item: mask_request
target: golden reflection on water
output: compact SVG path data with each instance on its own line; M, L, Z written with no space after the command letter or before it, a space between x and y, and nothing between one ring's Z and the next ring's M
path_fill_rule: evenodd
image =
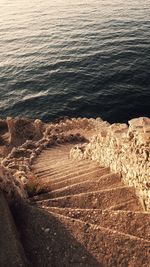
M128 0L124 1L120 0L0 0L0 114L7 115L30 113L34 109L33 113L38 112L44 117L51 113L53 117L70 113L74 116L78 115L82 111L84 116L91 116L91 109L95 117L100 111L108 119L117 115L120 120L132 112L131 117L136 117L136 107L146 115L145 110L149 110L149 76L148 74L150 58L149 48L150 30L149 16L150 12L149 0L142 1L136 0ZM139 92L143 92L144 104L142 102Z

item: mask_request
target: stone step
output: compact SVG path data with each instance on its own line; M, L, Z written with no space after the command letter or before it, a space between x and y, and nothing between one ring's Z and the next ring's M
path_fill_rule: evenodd
M60 154L61 153L57 154L57 152L55 156L55 153L53 156L48 154L43 153L43 155L41 154L39 155L36 161L36 163L43 163L47 162L51 161L49 162L54 162L59 160L63 160L62 161L66 159L66 160L70 158L69 154L69 150L67 154L62 153Z
M137 203L137 199L135 195L135 191L133 188L124 186L124 187L115 188L111 189L101 190L95 192L76 194L78 195L72 195L56 198L39 201L36 202L37 205L41 205L54 207L58 207L83 208L91 208L106 209L113 205L117 205L122 203L123 202L128 201L133 199Z
M72 178L75 178L73 177L78 176L83 174L87 174L96 171L98 173L100 170L101 172L102 167L96 167L98 166L94 167L96 166L90 168L86 167L88 168L83 168L79 169L77 168L67 171L68 170L64 171L63 171L58 173L58 172L54 170L55 171L51 170L50 172L50 170L45 173L41 175L37 176L38 177L41 179L43 179L47 178L53 182L57 181L57 182Z
M58 166L62 168L63 169L65 169L67 166L68 168L72 166L72 167L77 166L83 166L83 167L88 165L93 166L100 166L100 164L98 162L90 160L82 160L78 161L74 159L70 159L68 156L67 158L63 157L62 159L58 159L53 161L46 160L42 162L40 161L37 165L37 167L40 166L40 168L45 165L46 166L54 166L52 167Z
M33 172L38 176L47 175L48 173L52 174L56 176L56 174L58 178L62 176L62 173L67 174L74 173L72 172L76 173L76 172L89 170L89 172L91 168L99 168L101 167L97 164L88 164L90 163L75 164L74 162L70 163L70 162L66 164L68 165L58 166L60 165L54 166L56 165L43 166L42 168L36 169L37 170Z
M70 156L68 155L66 156L62 155L61 157L57 157L49 158L49 156L44 155L43 159L39 159L38 157L38 160L36 164L36 165L41 164L41 165L45 163L47 164L47 163L51 162L53 166L53 162L55 164L57 161L58 163L65 162L66 160L66 164L69 162L77 164L87 164L85 163L89 164L87 163L95 164L99 164L98 162L90 160L91 159L85 159L79 160L70 158Z
M39 154L39 158L41 158L41 159L46 156L48 156L48 157L53 159L56 155L57 158L57 156L62 155L64 156L68 154L72 148L74 146L72 145L69 147L65 148L65 145L60 148L59 146L59 148L56 146L50 148L44 149L40 155Z
M38 157L37 161L34 163L34 166L39 167L37 166L42 167L44 165L52 165L57 163L66 162L67 164L68 160L72 160L68 157L70 156L68 154L67 156L61 155L61 157L57 157L57 156L52 158L48 158L50 157L45 155L44 156L42 159ZM74 161L73 159L72 161Z
M31 260L32 266L40 267L43 266L47 267L52 266L62 267L63 266L76 267L80 266L85 267L101 267L105 266L110 267L123 267L128 266L145 267L149 266L150 258L150 242L141 239L128 234L122 234L120 232L84 222L54 213L48 213L39 209L30 206L22 211L18 209L18 215L20 231L22 235L23 244L28 255Z
M97 171L98 170L90 172L79 175L72 178L68 178L68 176L63 177L59 180L55 179L52 180L50 176L50 180L49 177L42 179L40 179L40 185L41 183L43 188L49 188L52 192L52 190L56 190L64 187L69 186L80 183L81 182L89 180L94 181L96 181L100 179L100 177L109 173L109 168L102 168L101 170Z
M44 153L41 153L41 158L43 155L47 155L52 157L53 159L53 157L59 155L57 156L61 155L65 155L70 152L70 149L74 146L72 145L68 147L65 147L65 145L61 147L56 146L49 148L48 147L45 151L44 149Z
M59 158L60 157L55 157L52 159L50 159L47 157L46 156L39 160L39 159L35 162L34 163L34 167L38 168L39 169L44 166L48 166L60 164L60 163L67 164L70 159L69 160L69 156L63 156L63 155ZM73 160L72 161L73 163Z
M69 149L76 145L77 144L71 143L67 143L67 142L64 144L51 145L51 146L46 148L45 151L46 153L50 153L54 151L58 151L63 152L61 151L71 150Z
M139 202L138 198L134 198L136 199L132 199L128 201L123 201L119 204L108 207L107 210L118 211L118 210L123 211L129 211L140 212L144 210L142 208L140 204L139 206ZM35 200L33 199L31 199L31 201L35 206L35 202L34 204ZM45 206L43 207L48 208L48 206ZM38 196L36 200L36 201L38 200ZM95 210L94 208L93 210Z
M150 241L150 213L143 212L123 211L102 210L98 209L81 209L61 208L49 207L45 210L52 212L60 214L75 219L79 219L87 223L94 224L98 225L99 226L107 228L135 236L141 238L143 238Z
M60 152L69 150L77 144L73 143L67 143L67 142L64 144L59 144L51 146L46 148L45 151L47 153L51 153L55 151L60 151Z
M3 267L11 266L12 267L25 267L29 266L29 264L27 260L21 243L19 239L19 235L15 226L12 215L10 211L6 200L2 192L0 190L0 266Z
M58 156L59 157L60 155L64 156L69 154L71 149L72 149L73 146L74 148L74 144L69 145L69 147L66 143L65 145L59 146L53 146L49 148L44 149L44 151L41 151L43 152L39 155L39 159L42 159L43 157L48 156L50 159Z
M124 201L118 204L110 206L111 207L107 208L107 210L111 210L118 211L116 210L132 211L136 211L138 212L143 210L142 206L140 205L139 200L138 198L136 198L126 201Z
M145 264L143 265L149 264L150 260L150 241L149 241L127 234L120 233L119 231L112 230L98 226L92 224L84 223L80 220L76 220L68 218L66 216L58 215L54 214L56 213L51 213L51 215L58 219L64 225L66 229L68 229L74 237L86 247L89 252L93 255L94 250L94 255L97 261L107 266L118 266L122 263L122 266L143 266L139 264ZM145 249L144 253L139 249ZM103 246L103 251L101 250ZM120 252L121 249L121 254Z
M72 147L68 148L65 150L64 147L62 149L58 149L57 147L54 148L44 149L39 156L39 160L40 159L47 157L50 157L48 158L52 159L58 156L58 157L61 156L65 156L69 154Z
M53 157L49 155L46 155L44 152L42 156L42 154L39 155L35 162L36 165L44 163L48 163L50 161L52 163L54 163L56 161L61 160L63 161L69 159L69 153L64 155L63 153L58 155L59 154L53 155Z
M34 200L39 199L37 200L42 200L48 198L54 198L69 195L73 195L81 193L94 191L111 188L112 187L119 187L123 186L123 183L121 182L121 178L119 175L115 174L107 174L109 175L104 175L97 180L93 181L89 180L81 182L68 186L52 191L51 190L51 186L47 187L46 190L51 192L38 196L34 197Z

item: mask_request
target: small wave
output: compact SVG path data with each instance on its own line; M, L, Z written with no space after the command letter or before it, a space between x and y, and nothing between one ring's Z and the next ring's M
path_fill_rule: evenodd
M148 0L142 1L124 1L94 0L87 3L79 0L75 1L62 1L47 0L39 1L38 6L36 0L31 1L27 0L19 1L7 1L2 0L0 4L1 9L0 26L0 47L1 51L0 60L0 112L2 117L8 115L15 116L19 114L26 115L33 117L37 116L45 120L55 119L61 116L71 116L92 117L101 116L109 121L126 121L133 116L144 115L149 117L150 95L150 78L149 74L150 64L150 46L149 42L150 34L150 24L149 17L150 9Z

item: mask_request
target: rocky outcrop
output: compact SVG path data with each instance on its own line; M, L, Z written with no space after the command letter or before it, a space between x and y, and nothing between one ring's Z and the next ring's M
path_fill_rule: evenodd
M21 179L19 179L19 177L13 175L13 174L10 169L7 168L1 165L0 168L0 190L5 193L6 196L8 201L11 202L22 199L26 198L27 196Z
M20 118L15 119L9 118L7 118L7 122L9 133L9 143L13 146L18 146L22 144L27 140L38 140L42 138L43 132L42 125L43 125L41 121L39 120L32 121L28 119Z
M150 119L145 117L129 120L129 125L125 124L120 124L116 123L111 125L103 125L103 127L99 127L99 132L91 139L90 143L82 146L77 146L71 150L70 155L72 157L80 159L90 158L99 162L104 166L108 166L112 169L110 170L120 173L125 183L136 188L138 194L142 202L143 206L146 210L150 210Z
M1 160L1 166L0 187L6 194L9 200L13 200L20 196L26 198L25 188L31 176L33 177L31 166L34 161L41 152L48 147L63 143L76 142L76 141L81 142L87 140L79 133L86 129L89 130L93 129L93 127L95 120L93 119L73 119L62 121L58 123L44 124L38 120L33 121L26 119L17 119L7 118L6 123L7 121L8 126L9 136L8 146L11 146L12 148L9 154Z
M85 137L92 136L90 143L74 147L70 152L71 157L77 157L78 159L87 158L100 162L103 166L110 167L112 171L119 173L127 184L135 187L142 201L144 209L150 210L150 178L149 174L150 170L150 119L143 117L129 121L129 125L116 123L111 125L107 122L102 121L100 118L96 119L87 119L83 118L62 120L58 123L44 124L38 120L33 121L26 119L15 119L9 118L5 121L1 121L1 128L8 129L9 135L9 140L8 144L11 144L12 150L2 161L2 169L1 173L9 173L5 178L1 179L1 188L7 188L3 181L8 181L8 176L13 182L16 178L16 182L19 186L19 192L22 190L31 175L31 166L35 159L45 148L59 144L69 142L79 142L86 141ZM9 186L12 185L10 181Z
M150 219L149 212L145 212L142 208L149 209L149 154L150 150L149 133L150 118L140 118L129 121L129 126L125 124L110 124L99 119L79 119L63 120L58 123L42 124L37 121L31 121L24 125L23 120L17 122L7 119L9 127L2 131L2 138L9 149L8 155L1 160L0 173L0 188L9 201L20 200L11 205L13 216L19 231L21 240L30 266L85 266L89 267L93 266L122 267L126 266L147 267L150 261L150 243L149 239ZM3 266L10 253L10 260L14 253L19 254L17 247L14 252L9 249L8 253L1 256ZM136 190L142 201L143 207L137 197ZM5 242L1 242L3 251L5 252ZM29 202L21 200L29 197ZM9 242L12 247L14 242ZM23 134L17 133L22 130ZM2 210L2 220L4 215Z
M0 146L5 144L5 135L4 137L5 133L9 132L8 131L8 126L6 120L4 120L0 119Z
M34 174L40 182L39 187L41 193L30 197L31 205L19 209L16 217L19 221L18 226L21 232L23 245L32 265L37 267L46 266L44 267L55 266L59 267L64 266L101 267L99 266L116 267L123 267L128 266L141 267L145 267L149 266L150 256L150 244L149 240L150 226L150 217L149 213L144 212L137 196L136 196L134 187L129 186L125 186L120 176L101 164L92 160L76 160L69 158L70 149L75 145L72 143L63 143L44 149L33 164L32 167Z

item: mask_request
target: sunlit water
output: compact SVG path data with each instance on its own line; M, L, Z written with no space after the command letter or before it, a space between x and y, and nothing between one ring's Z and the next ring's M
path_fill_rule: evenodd
M125 121L131 117L144 116L150 116L150 4L149 0L86 0L20 0L0 0L0 117L23 115L23 116L38 117L44 120L50 120L65 116L95 117L99 116L110 121Z

